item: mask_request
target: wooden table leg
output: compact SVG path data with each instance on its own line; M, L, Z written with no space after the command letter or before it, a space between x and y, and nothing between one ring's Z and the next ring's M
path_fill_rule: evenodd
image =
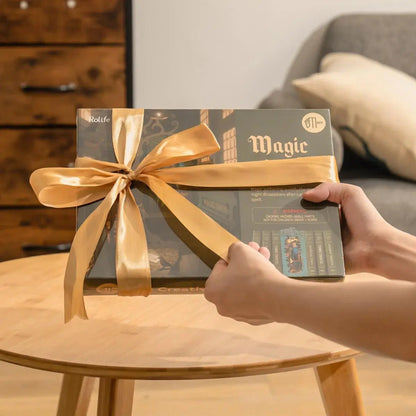
M354 358L348 360L326 365L319 366L315 368L315 372L327 416L364 416L364 411Z
M92 391L95 379L91 377L85 377L81 375L68 374L64 374L61 387L61 391L58 405L57 416L86 416L87 414Z
M134 380L129 380L109 378L100 378L98 405L97 416L130 416L132 413L132 409L134 393Z

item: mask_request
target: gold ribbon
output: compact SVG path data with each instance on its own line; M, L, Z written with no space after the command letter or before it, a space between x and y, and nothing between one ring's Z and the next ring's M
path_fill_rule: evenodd
M187 229L207 247L226 261L229 246L237 239L179 193L168 184L202 187L230 188L243 187L265 187L315 183L327 181L338 182L337 171L334 156L320 156L292 159L212 165L200 165L185 167L167 167L180 162L184 162L210 155L220 149L215 137L206 125L202 124L166 138L150 152L133 171L132 166L139 146L142 130L144 110L112 109L112 130L113 144L117 164L85 157L76 158L76 168L43 168L31 173L30 182L40 202L47 206L59 208L77 206L104 199L82 224L75 235L69 255L64 282L65 322L76 316L87 319L83 296L83 282L112 205L118 200L116 251L116 272L119 295L149 295L151 290L151 280L145 233L139 209L130 189L131 181L140 181L146 184Z

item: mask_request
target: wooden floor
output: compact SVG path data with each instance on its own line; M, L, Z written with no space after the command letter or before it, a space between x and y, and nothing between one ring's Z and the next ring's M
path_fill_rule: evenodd
M291 415L302 416L325 416L313 373L311 369L271 375L229 379L189 381L136 381L134 408L133 415L171 416L192 416L231 415L246 416L258 415L265 416ZM362 392L367 416L412 416L416 414L416 365L367 355L356 358ZM61 375L24 368L5 363L0 363L0 416L46 416L55 414L61 379ZM96 386L88 415L94 415L96 411L95 403L98 390Z

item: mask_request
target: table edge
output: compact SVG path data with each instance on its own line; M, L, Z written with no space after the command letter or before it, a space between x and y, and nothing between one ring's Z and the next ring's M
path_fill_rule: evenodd
M94 377L104 377L121 379L154 380L176 380L207 379L261 375L295 370L312 367L316 367L350 359L358 355L359 351L348 348L334 353L329 352L321 353L311 356L292 359L263 362L256 362L245 364L191 367L138 367L106 366L90 364L71 363L37 357L29 357L23 354L13 353L0 349L0 360L6 362L30 368L65 374L75 374Z

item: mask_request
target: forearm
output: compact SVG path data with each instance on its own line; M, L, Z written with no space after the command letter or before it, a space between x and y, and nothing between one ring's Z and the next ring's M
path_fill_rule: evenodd
M390 279L416 281L416 237L412 235L391 227L389 231L383 234L379 240L374 242L374 251L369 254L369 271L373 273L381 275Z
M275 320L290 323L342 344L363 351L385 355L411 361L416 361L416 284L411 282L390 281L385 280L365 282L325 283L316 283L290 280L285 284L278 283L267 291L267 303L272 306L271 314Z

